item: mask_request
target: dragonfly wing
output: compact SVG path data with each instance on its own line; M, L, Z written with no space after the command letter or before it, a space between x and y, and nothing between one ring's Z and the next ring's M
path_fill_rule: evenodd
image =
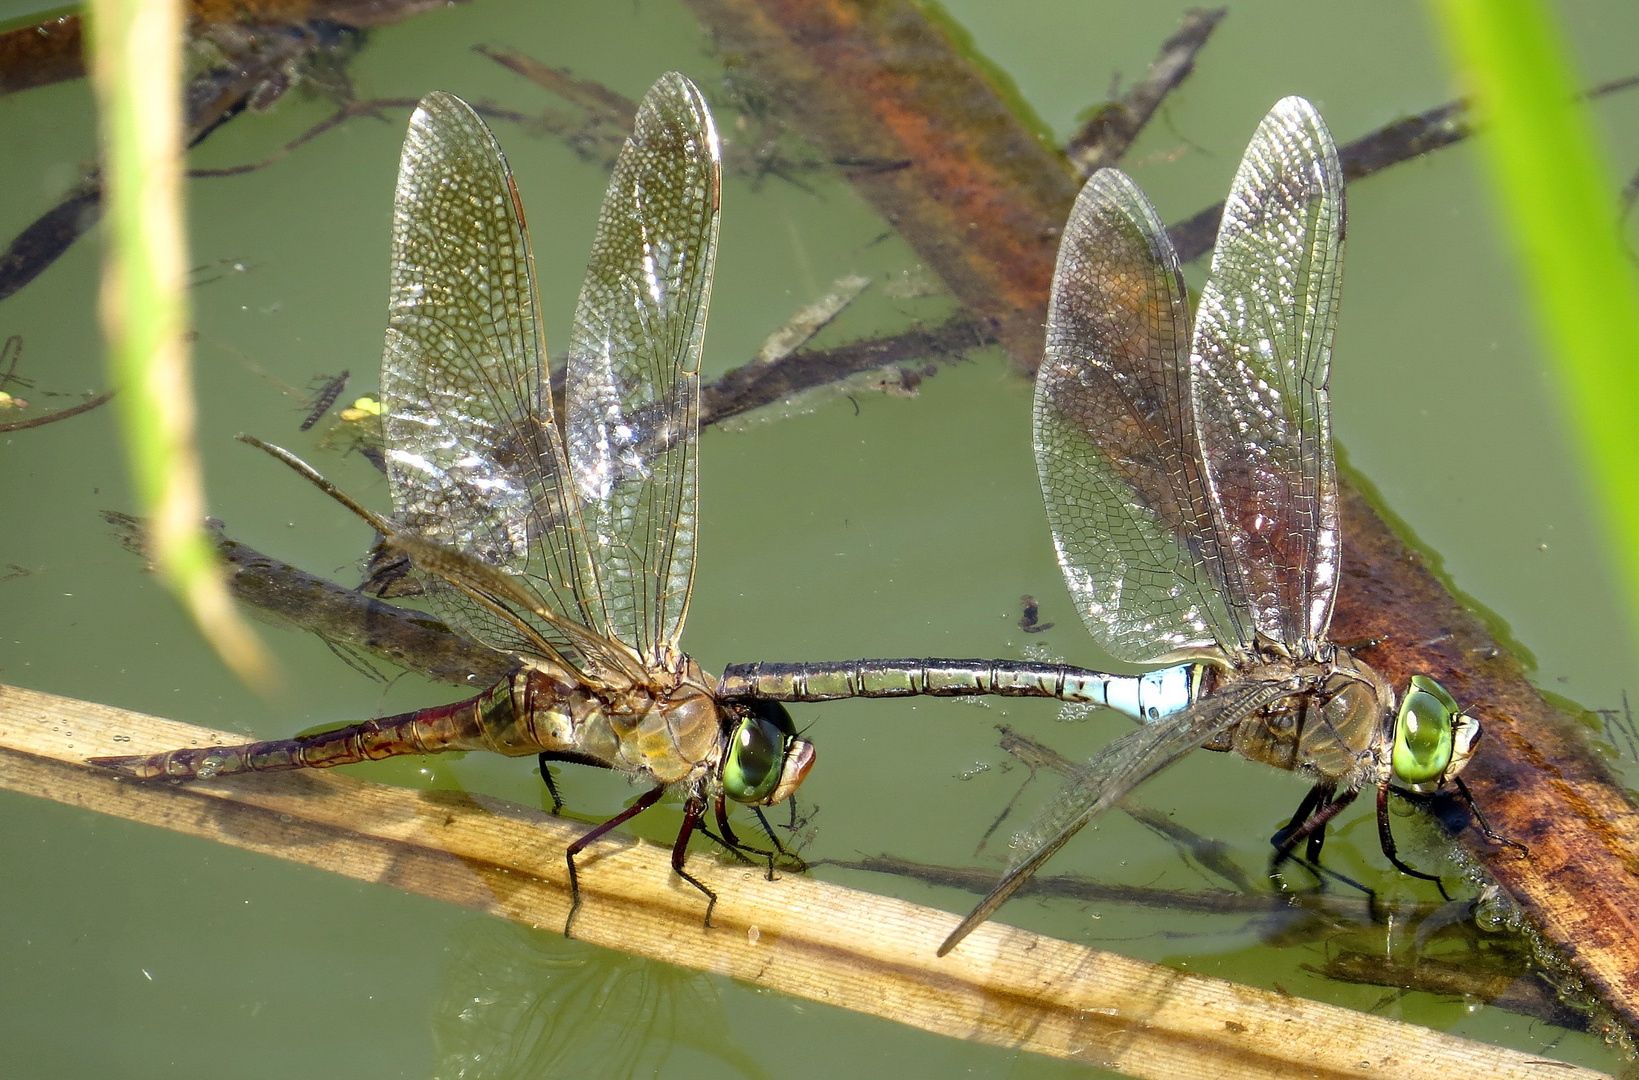
M1038 372L1034 409L1034 446L1048 515L1061 567L1085 625L1106 650L1121 659L1140 663L1179 649L1221 643L1232 648L1246 639L1236 607L1226 602L1189 397L1188 341L1190 320L1178 257L1149 200L1124 173L1108 168L1093 175L1076 201L1061 242L1050 299L1045 358Z
M1000 881L947 938L938 952L943 956L975 927L986 921L1051 856L1092 819L1120 801L1151 776L1265 706L1293 692L1285 682L1257 681L1237 684L1163 720L1142 726L1113 741L1069 776L1064 787L1041 811L1014 847L1015 854Z
M1260 125L1248 147L1227 199L1208 281L1198 307L1192 366L1196 415L1226 559L1226 576L1250 604L1258 631L1297 656L1312 655L1327 633L1341 563L1336 474L1331 437L1327 381L1341 285L1341 258L1345 227L1344 184L1335 146L1322 118L1306 100L1290 96L1277 104Z
M704 98L691 81L674 72L660 78L640 103L633 133L619 157L602 207L591 257L575 315L567 373L567 429L569 456L595 570L595 596L589 598L594 628L631 646L651 662L676 645L692 585L696 529L696 458L699 367L718 231L720 157L717 135Z
M381 371L389 485L398 522L406 533L508 573L537 606L583 621L578 587L588 577L567 506L566 463L546 381L532 256L520 202L506 160L492 134L473 110L453 95L437 92L424 98L409 122L395 198L388 328ZM587 658L555 626L525 611L508 614L473 601L467 590L449 587L435 573L421 572L438 612L477 640L501 651L536 655L539 635L577 666Z

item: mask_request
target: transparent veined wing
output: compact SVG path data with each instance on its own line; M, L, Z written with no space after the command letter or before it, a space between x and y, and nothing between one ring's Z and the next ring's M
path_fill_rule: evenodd
M1016 844L1007 869L995 887L947 938L938 951L944 956L973 929L985 921L1061 847L1093 818L1109 809L1146 780L1191 751L1275 701L1293 692L1288 682L1259 680L1240 683L1199 701L1182 712L1141 727L1113 741L1068 777L1064 787L1045 805Z
M403 150L394 207L389 316L381 373L387 470L397 524L408 534L500 570L542 607L575 622L587 622L585 584L592 576L578 533L566 461L545 375L533 261L520 202L504 154L476 112L454 95L433 92L413 112ZM526 612L506 613L426 570L417 571L440 615L481 643L506 653L539 654L538 636L581 669L604 667L551 624Z
M1178 258L1149 200L1123 172L1105 168L1084 185L1064 231L1051 289L1045 358L1038 372L1034 409L1034 444L1047 512L1061 568L1086 627L1107 651L1124 661L1143 662L1176 650L1220 643L1232 651L1249 638L1233 599L1226 599L1189 396L1189 313Z
M1259 632L1295 656L1311 656L1328 631L1340 564L1337 482L1331 438L1327 380L1341 286L1341 256L1345 229L1344 184L1335 146L1319 113L1301 97L1277 102L1250 142L1227 199L1208 281L1197 310L1192 366L1196 419L1231 588L1249 603Z
M633 135L619 156L600 215L592 255L575 315L567 373L567 449L596 573L592 627L631 646L652 663L676 647L692 584L696 529L696 460L699 365L717 241L720 194L720 158L717 135L703 95L689 80L673 72L659 79L640 103Z

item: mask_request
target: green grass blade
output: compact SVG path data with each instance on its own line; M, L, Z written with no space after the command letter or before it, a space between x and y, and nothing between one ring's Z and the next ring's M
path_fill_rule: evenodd
M1478 138L1503 225L1516 252L1536 322L1557 368L1571 423L1576 432L1629 600L1630 628L1639 629L1639 364L1639 283L1621 238L1616 198L1587 103L1580 98L1572 63L1550 5L1542 0L1432 0L1460 77L1472 96L1481 131Z

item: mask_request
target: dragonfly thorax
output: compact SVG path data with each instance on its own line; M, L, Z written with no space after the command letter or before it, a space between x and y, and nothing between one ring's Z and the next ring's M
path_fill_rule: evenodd
M585 751L625 771L660 784L697 782L712 772L718 760L723 717L703 674L693 660L683 657L672 671L652 671L653 681L589 696L576 724Z
M1291 693L1232 727L1207 746L1212 749L1232 750L1249 759L1305 775L1312 780L1350 790L1376 783L1378 776L1389 767L1388 726L1396 702L1392 687L1369 666L1340 649L1327 661L1272 660L1217 674L1216 693L1233 684L1251 681L1284 683Z

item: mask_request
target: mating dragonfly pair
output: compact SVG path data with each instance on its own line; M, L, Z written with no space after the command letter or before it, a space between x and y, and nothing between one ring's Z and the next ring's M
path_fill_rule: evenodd
M1122 172L1103 169L1081 191L1062 238L1034 407L1034 445L1051 528L1066 581L1090 633L1117 659L1173 665L1138 677L1022 662L928 660L734 666L715 685L679 646L695 565L699 365L716 248L721 187L718 138L704 97L684 76L667 74L645 96L609 184L570 337L561 426L553 403L523 208L501 149L476 112L451 94L430 94L411 117L395 198L389 313L380 383L392 517L366 510L287 452L258 442L369 522L415 569L435 610L466 636L517 661L516 673L475 698L287 740L93 760L138 778L188 778L352 763L400 754L481 749L549 761L581 762L619 770L649 787L627 810L579 838L566 853L574 909L579 903L575 855L673 790L685 800L671 866L707 897L707 925L716 895L685 868L688 840L712 812L723 844L775 859L739 841L728 825L727 802L762 808L790 797L815 760L780 702L920 694L1046 696L1118 707L1141 722L1079 769L1032 826L1000 883L941 946L946 953L1087 822L1177 758L1202 745L1302 773L1313 790L1276 844L1281 859L1306 842L1313 859L1327 823L1365 788L1376 789L1382 849L1397 868L1425 879L1396 856L1385 813L1391 786L1421 792L1456 783L1480 730L1435 681L1416 675L1404 695L1327 637L1341 561L1337 493L1326 386L1344 230L1343 184L1334 145L1319 115L1302 98L1283 99L1259 126L1232 185L1207 285L1192 323L1178 257L1148 200Z

